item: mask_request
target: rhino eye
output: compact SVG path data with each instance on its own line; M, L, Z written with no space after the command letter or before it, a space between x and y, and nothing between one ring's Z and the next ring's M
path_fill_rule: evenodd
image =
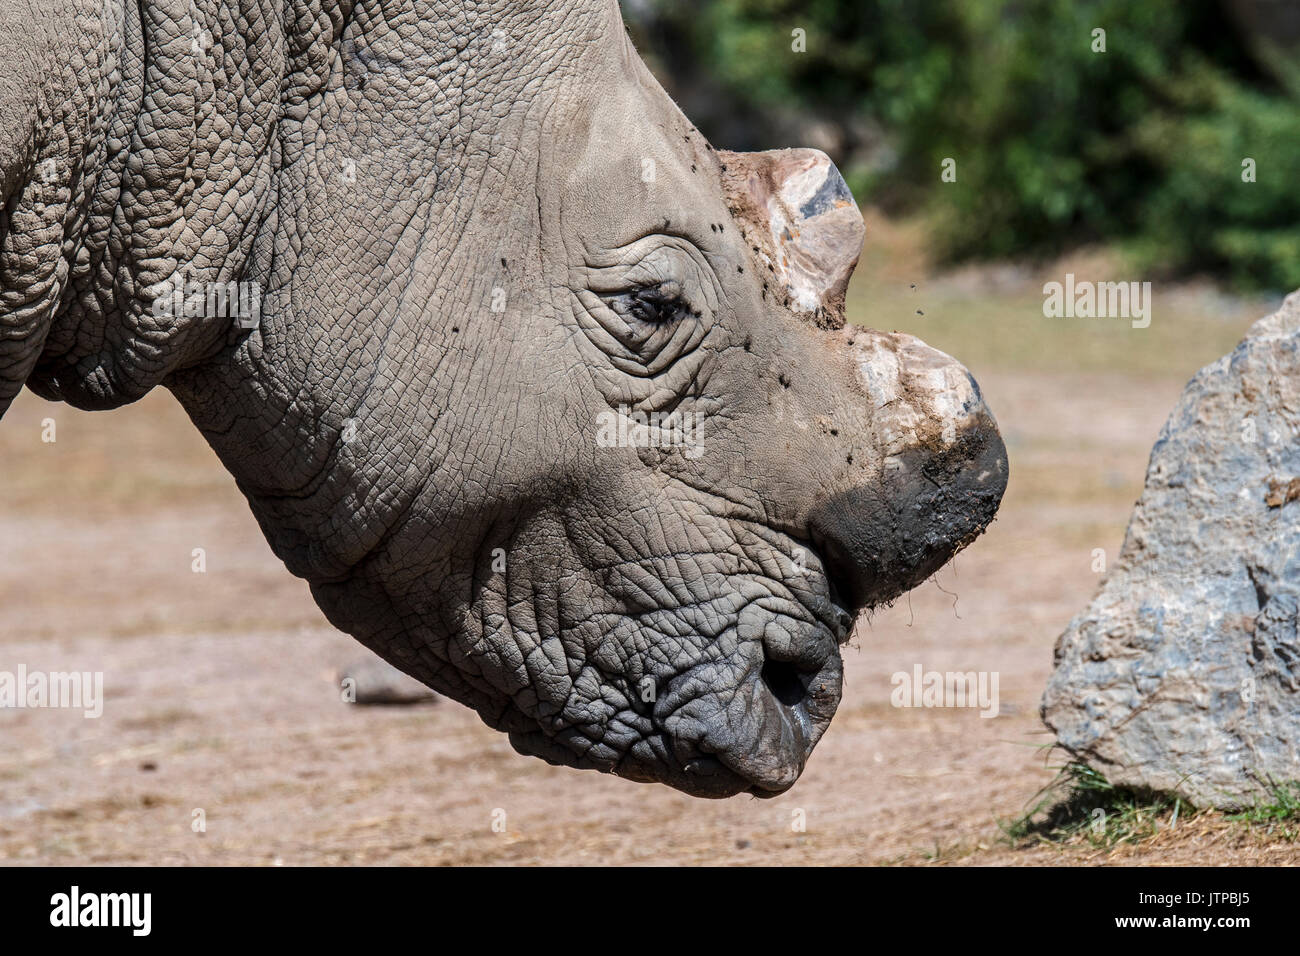
M629 318L654 326L661 326L677 322L687 318L700 318L700 312L692 308L684 296L680 284L672 280L647 286L605 300L611 309L625 319Z
M591 254L589 259L571 272L575 319L588 339L619 372L640 379L659 376L693 353L714 326L722 291L707 260L697 248L682 239L655 235L643 238L625 247Z

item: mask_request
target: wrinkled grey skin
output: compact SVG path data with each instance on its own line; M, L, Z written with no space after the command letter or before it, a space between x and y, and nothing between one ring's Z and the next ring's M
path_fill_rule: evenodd
M8 0L0 20L0 173L6 210L0 240L0 413L24 383L39 395L89 409L115 408L162 384L174 393L237 481L277 555L308 583L329 620L405 671L472 708L523 752L709 796L780 793L795 782L840 700L842 643L857 609L890 600L928 576L991 521L1006 481L1005 451L976 388L960 365L908 337L837 328L833 308L816 322L787 308L729 211L724 164L653 80L628 41L614 0L458 3L373 0ZM184 271L194 281L258 280L264 293L260 327L242 330L226 318L155 316L153 295ZM702 450L599 446L597 415L621 405L704 414ZM649 317L630 307L666 282L681 305ZM493 312L493 289L505 290L505 311Z

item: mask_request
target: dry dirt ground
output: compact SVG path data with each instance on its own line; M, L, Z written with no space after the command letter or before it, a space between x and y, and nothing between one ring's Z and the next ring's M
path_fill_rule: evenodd
M1158 293L1151 329L1137 331L1091 319L1056 325L1041 315L1041 278L989 272L930 277L897 233L869 249L851 307L858 321L913 330L968 361L1001 422L1011 457L1011 480L1001 514L991 530L932 581L860 625L846 656L846 685L841 709L794 790L777 799L709 801L519 756L469 710L448 701L405 709L360 708L342 703L333 671L365 651L326 624L302 584L274 560L237 490L171 397L162 391L117 412L86 414L23 394L0 428L0 669L103 671L107 701L99 720L57 710L0 710L0 861L18 863L292 864L701 863L827 864L890 863L1300 862L1300 843L1212 815L1193 818L1140 843L1106 851L1087 844L1012 846L998 823L1022 813L1058 763L1036 713L1057 636L1098 587L1094 548L1113 561L1155 437L1188 375L1228 348L1267 305L1234 302L1197 286ZM1001 713L892 707L890 676L923 669L998 672ZM46 418L56 422L56 442L41 441ZM192 571L195 548L204 548L206 572Z

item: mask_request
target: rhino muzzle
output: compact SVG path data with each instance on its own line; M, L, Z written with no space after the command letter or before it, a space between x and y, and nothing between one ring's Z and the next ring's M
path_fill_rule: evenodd
M862 426L876 451L870 463L814 510L808 521L813 539L822 547L832 579L844 602L855 609L884 603L921 583L985 530L997 512L1008 478L1006 450L994 418L970 372L952 358L907 334L848 328L843 335L863 393Z

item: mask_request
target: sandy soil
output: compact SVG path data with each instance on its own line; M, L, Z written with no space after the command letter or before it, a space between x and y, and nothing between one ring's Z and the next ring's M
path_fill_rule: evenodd
M19 863L388 864L499 863L893 863L1300 862L1300 845L1209 816L1135 846L1108 853L1085 846L1014 848L1003 839L998 820L1016 817L1054 774L1037 708L1056 637L1097 588L1093 549L1115 558L1152 442L1189 373L1208 356L1194 356L1184 374L975 369L1011 449L1011 481L1001 515L990 531L933 580L861 625L846 655L846 688L840 711L796 788L779 799L708 801L518 756L470 711L448 701L405 709L359 708L341 702L333 671L365 651L326 624L306 591L271 555L238 492L170 396L159 391L132 408L92 416L23 395L0 427L0 669L103 670L107 704L97 721L66 710L0 710L0 860ZM990 720L971 710L899 709L890 705L890 676L919 664L926 670L996 671L1002 712ZM40 441L44 418L56 419L57 442ZM192 571L193 549L205 549L206 572ZM205 833L192 827L196 809L204 813Z

